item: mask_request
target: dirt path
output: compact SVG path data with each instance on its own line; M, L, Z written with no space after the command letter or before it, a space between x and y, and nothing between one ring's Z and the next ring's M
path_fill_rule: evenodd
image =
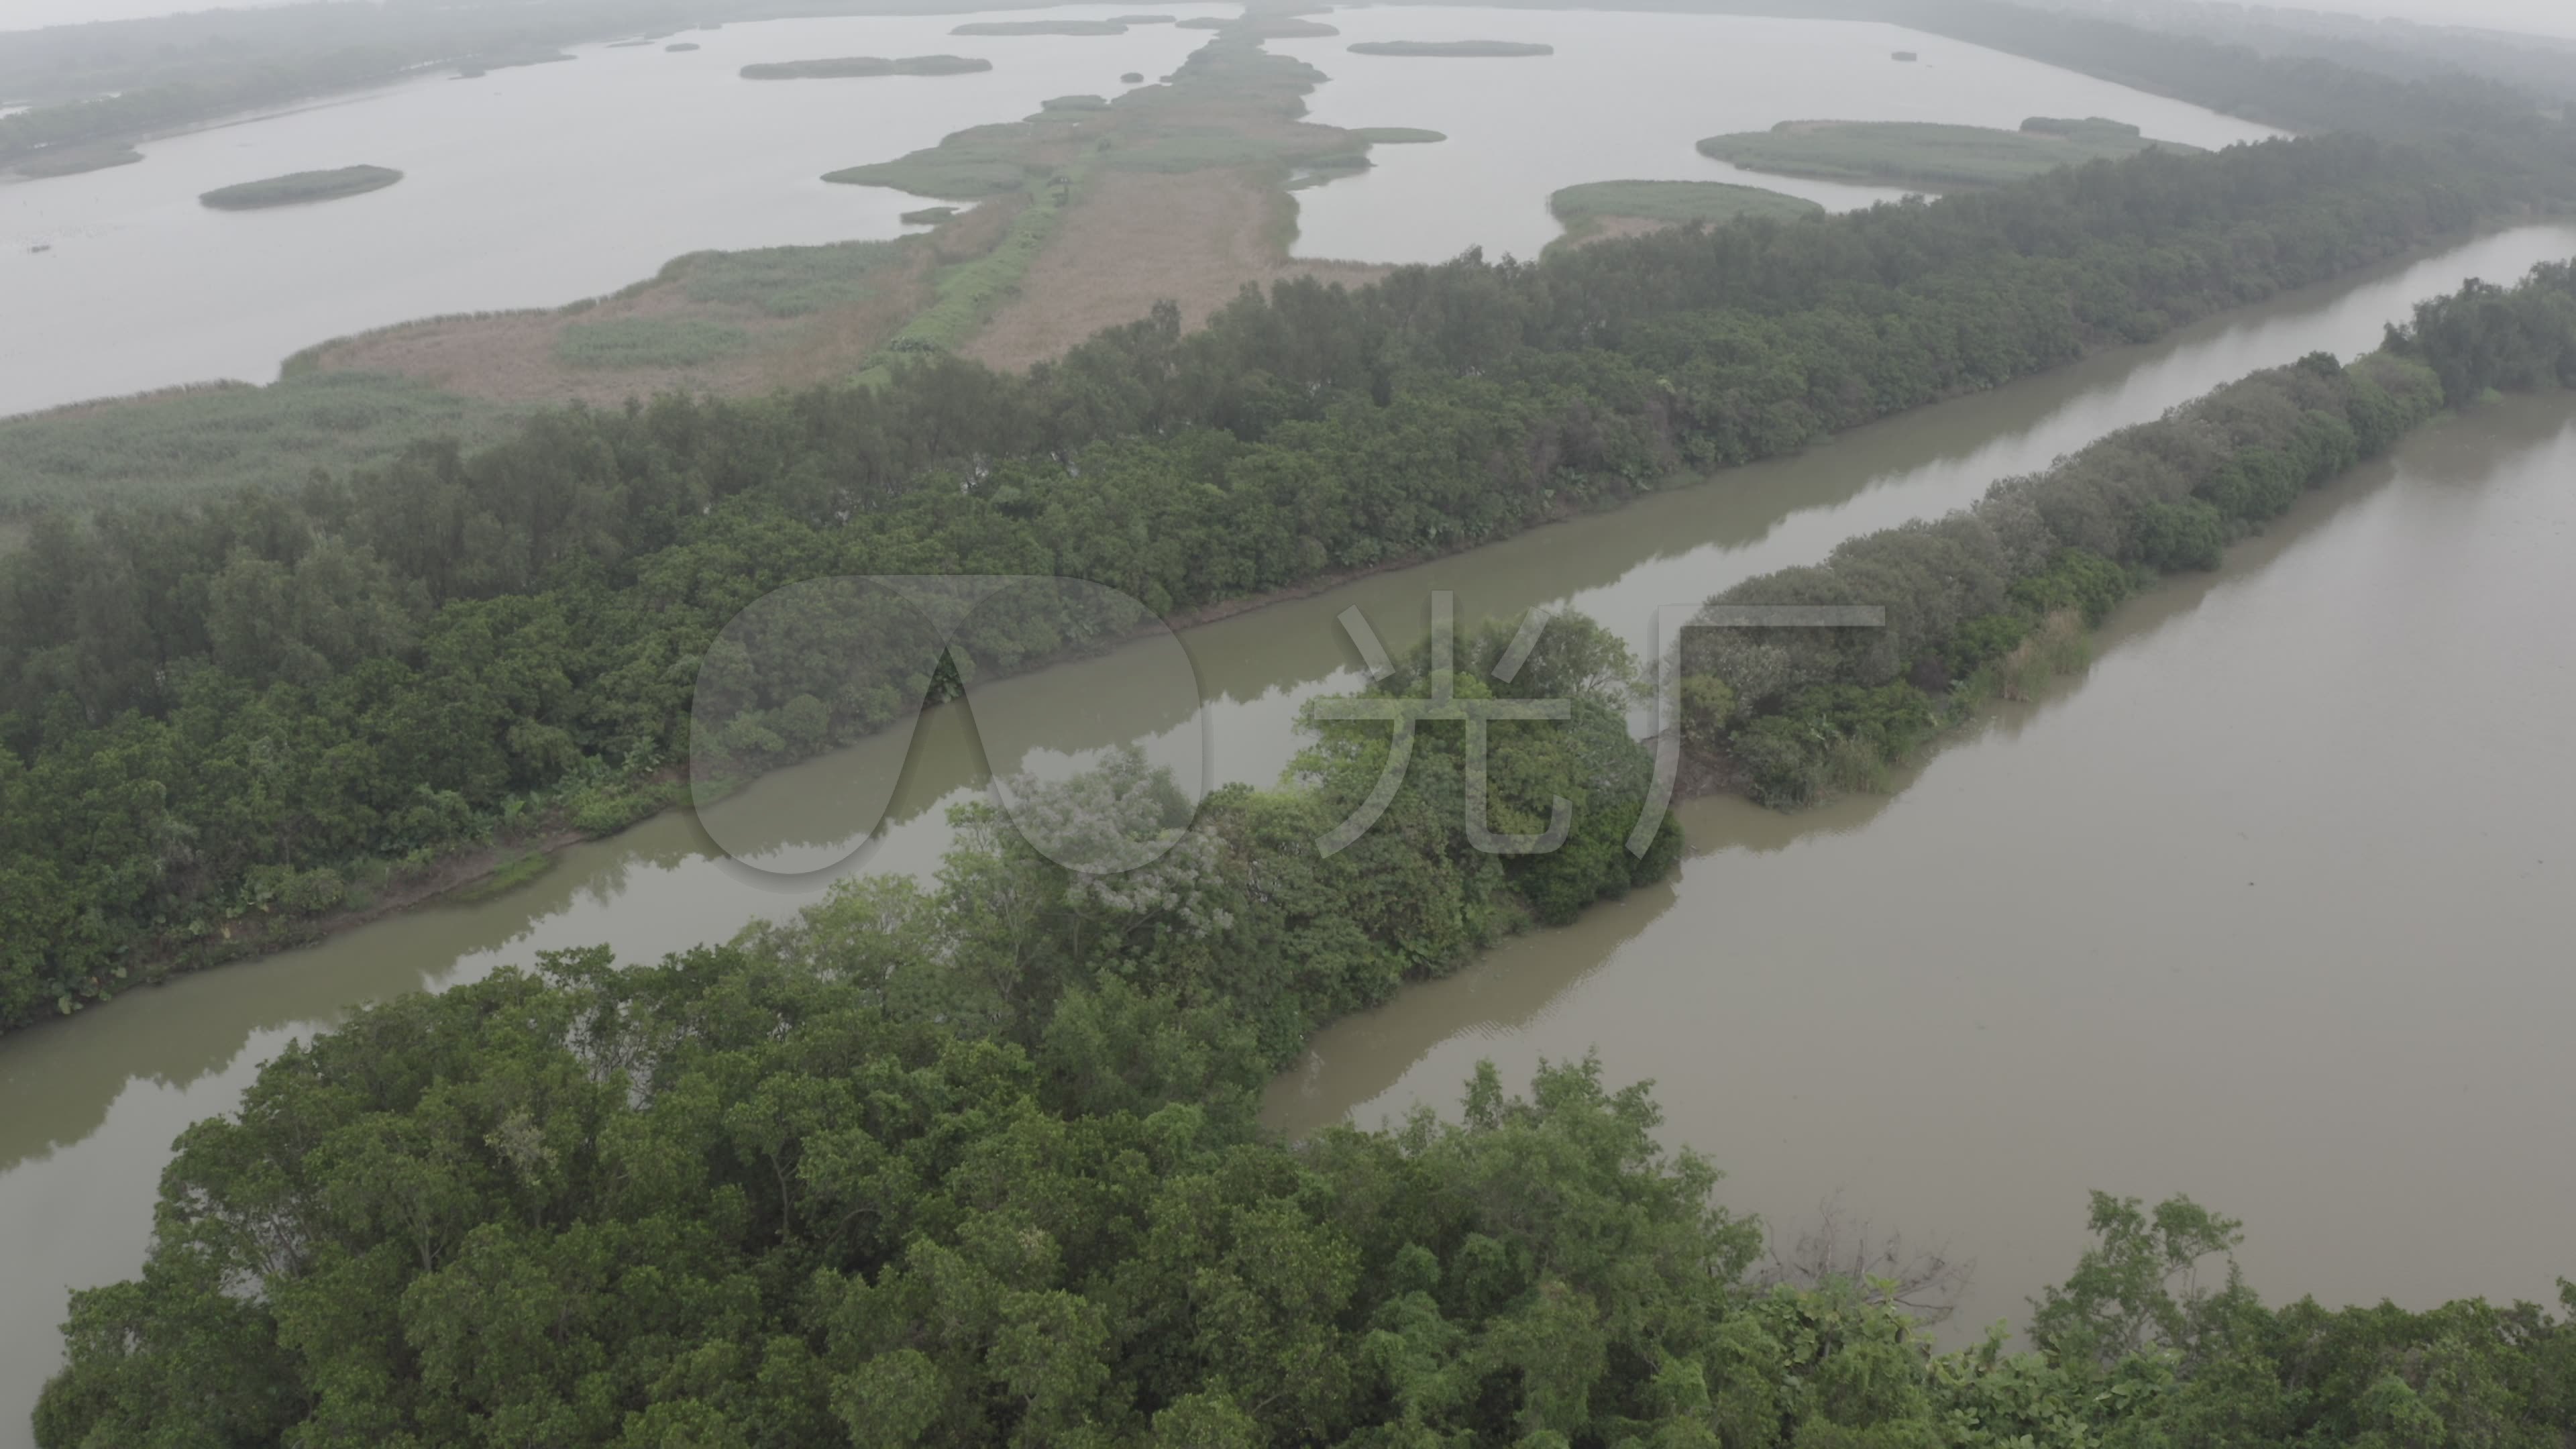
M1196 327L1245 286L1307 275L1357 286L1385 276L1392 268L1373 264L1283 258L1275 238L1285 233L1276 209L1289 202L1241 171L1205 170L1180 174L1137 171L1106 173L1066 214L1061 228L1031 268L1016 298L1003 307L964 352L992 366L1016 369L1053 357L1102 328L1136 321L1163 299L1179 303L1185 326Z

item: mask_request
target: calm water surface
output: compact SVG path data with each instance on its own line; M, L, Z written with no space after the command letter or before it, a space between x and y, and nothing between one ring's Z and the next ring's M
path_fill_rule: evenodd
M1270 42L1333 77L1310 97L1312 119L1340 126L1419 126L1448 133L1446 143L1373 147L1374 170L1299 193L1298 255L1389 261L1439 261L1480 245L1491 255L1534 256L1562 232L1547 208L1552 192L1575 183L1622 179L1698 179L1742 182L1807 197L1839 211L1897 196L1892 190L1753 174L1699 155L1698 139L1798 119L1925 121L2016 128L2029 116L2105 116L2141 126L2148 136L2212 149L2279 134L2260 126L2058 68L1883 24L1725 16L1553 12L1437 6L1337 10L1328 17L1340 37ZM1553 44L1548 57L1455 59L1355 56L1346 47L1364 41L1489 39ZM1893 62L1895 50L1918 51L1919 63Z
M2024 1299L2074 1265L2089 1188L2154 1199L2183 1191L2248 1223L2242 1263L2266 1296L2429 1306L2468 1295L2553 1302L2576 1193L2576 1063L2564 1046L2576 1009L2567 902L2576 872L2566 812L2576 788L2562 723L2576 703L2576 640L2558 623L2576 609L2576 400L2516 400L2444 422L2240 549L2221 575L2163 588L2122 611L2089 678L1940 752L1897 792L1785 817L1727 798L1683 808L1694 852L1677 881L1505 950L1319 1035L1303 1068L1273 1088L1269 1119L1290 1131L1453 1102L1480 1057L1522 1082L1539 1061L1601 1052L1612 1081L1656 1080L1669 1142L1697 1147L1729 1171L1729 1204L1794 1230L1826 1202L1977 1261L1959 1329L2023 1315Z
M581 46L575 61L493 71L473 81L441 76L285 114L142 144L145 162L69 178L0 181L0 339L0 414L224 376L266 383L287 354L332 337L432 315L555 305L624 287L684 252L896 236L921 200L889 189L824 184L825 171L899 156L971 125L1018 119L1055 95L1120 93L1122 72L1162 77L1208 37L1159 24L1108 37L958 37L950 30L981 15L786 20L681 33L701 51ZM249 212L213 212L197 195L234 182L358 163L404 170L400 185L341 201ZM990 73L755 83L736 74L748 62L935 52L988 58ZM1234 14L1232 6L1184 4L1156 10L1178 16ZM1098 4L1048 12L1078 18L1128 12Z
M2399 485L2357 480L2270 539L2281 567L2133 606L2095 679L2048 709L1946 752L1904 796L1787 818L1705 801L1687 817L1702 854L1681 878L1326 1035L1272 1103L1286 1128L1447 1098L1478 1054L1526 1065L1598 1043L1621 1078L1664 1077L1674 1141L1698 1144L1735 1172L1733 1200L1788 1221L1837 1185L1881 1217L1980 1256L1993 1314L2064 1263L2085 1186L2192 1191L2254 1220L2266 1287L2354 1295L2524 1291L2552 1260L2525 1218L2554 1162L2530 1114L2567 1108L2564 1059L2532 1052L2545 980L2510 951L2534 901L2506 868L2567 767L2524 720L2530 690L2570 689L2564 644L2527 622L2495 631L2520 668L2471 679L2469 608L2533 607L2570 540L2530 474L2571 461L2551 412L2497 409L2411 450ZM1640 641L1656 604L1694 600L1747 575L1819 557L1844 536L1964 504L1986 486L2250 369L2320 349L2359 352L2414 300L2576 252L2576 230L2530 227L1851 434L1804 455L1187 633L1208 707L1216 777L1269 783L1290 757L1298 705L1359 681L1334 615L1356 605L1399 650L1421 634L1430 589L1454 589L1468 618L1569 602ZM262 1061L361 1002L468 981L543 950L606 943L644 959L791 913L817 896L715 858L697 819L677 814L569 852L539 883L480 905L424 908L300 951L185 978L0 1044L0 1444L20 1449L28 1407L55 1362L65 1291L136 1272L168 1143L189 1122L230 1109ZM941 813L985 778L971 725L949 709L904 743L886 738L760 782L719 808L718 829L780 853L846 855L869 826L847 803L868 771L905 769L892 823L864 868L926 871L948 840ZM996 685L1020 714L1055 713L1066 757L1137 739L1169 745L1185 723L1130 704L1126 655ZM2286 1216L2311 1176L2344 1183L2365 1140L2391 1181L2310 1221ZM2435 1063L2469 1073L2420 1106L2460 1114L2438 1132L2347 1077L2420 1085ZM2376 954L2459 929L2444 988ZM2270 772L2223 835L2184 806ZM1754 1046L1688 1071L1714 1020L1761 1024ZM2352 1043L2353 1013L2412 1032L2348 1063L2315 1056ZM2189 632L2209 618L2297 645L2281 658ZM2251 1123L2290 1120L2308 1132L2297 1152L2268 1162ZM2441 1175L2463 1164L2487 1191L2474 1213L2453 1214ZM2389 741L2438 716L2454 736L2408 760ZM2136 726L2113 741L2056 732L2106 711ZM2429 854L2438 868L2401 893L2390 874ZM2324 742L2312 768L2281 739L2302 729ZM2378 1249L2409 1222L2428 1236L2391 1258ZM2131 991L2190 1021L2188 1030L2132 1008ZM2151 658L2167 694L2120 681ZM2204 1112L2220 1085L2242 1093L2216 1124ZM2515 1103L2488 1102L2498 1074L2519 1074ZM2483 1036L2498 1013L2520 1014L2519 1034ZM2210 1133L2238 1157L2185 1154ZM2158 1056L2124 1036L2156 1021ZM1901 1051L1865 1036L1914 1026ZM2320 569L2340 592L2297 593ZM2451 839L2473 817L2491 844ZM1955 1131L1925 1120L1955 1102ZM2390 592L2360 597L2382 567Z

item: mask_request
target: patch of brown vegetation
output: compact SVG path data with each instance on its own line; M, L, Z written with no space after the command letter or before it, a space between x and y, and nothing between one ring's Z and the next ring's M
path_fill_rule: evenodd
M1572 230L1562 239L1568 246L1581 247L1612 239L1639 236L1669 228L1681 223L1649 218L1601 215L1587 218L1587 226L1578 232Z
M691 300L682 279L668 276L580 309L551 309L424 320L325 345L313 355L320 368L404 375L461 395L506 402L582 401L603 406L673 390L739 395L843 380L860 370L881 345L930 302L934 268L990 250L1025 200L1002 198L960 215L920 242L908 266L887 272L865 299L808 316L780 318L742 307ZM754 344L741 353L695 367L603 369L568 366L556 356L565 328L625 318L697 317L749 332Z
M1248 285L1309 276L1356 286L1379 279L1392 269L1383 265L1290 258L1278 242L1286 233L1287 196L1243 169L1179 173L1111 172L1083 191L1028 274L1016 299L1004 306L964 351L991 366L1016 369L1056 356L1100 329L1135 321L1164 299L1178 303L1185 326L1196 327Z

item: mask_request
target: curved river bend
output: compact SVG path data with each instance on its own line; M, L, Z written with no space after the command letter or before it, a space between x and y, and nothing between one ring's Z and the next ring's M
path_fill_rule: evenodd
M1722 800L1687 807L1697 854L1680 878L1326 1032L1270 1104L1285 1129L1447 1100L1479 1054L1510 1070L1598 1045L1616 1076L1661 1078L1671 1137L1714 1154L1735 1204L1795 1225L1825 1193L1982 1260L1974 1317L1994 1318L2071 1261L2085 1187L2194 1194L2249 1219L2257 1285L2336 1298L2534 1293L2547 1285L2576 1170L2557 1143L2576 1100L2576 1066L2548 1038L2575 1002L2547 932L2563 921L2565 756L2540 728L2576 704L2563 559L2576 531L2566 406L2519 402L2432 430L2381 472L2321 496L2211 580L2172 586L2127 609L2091 681L1941 753L1903 793L1784 818ZM2576 252L2576 230L2532 227L2198 326L2170 340L1869 427L1793 458L1190 631L1218 779L1270 782L1290 757L1299 704L1360 682L1334 615L1357 605L1396 650L1420 635L1431 589L1455 590L1464 618L1571 604L1640 642L1655 609L1827 551L1844 536L1963 505L1987 486L2258 366L2365 349L2415 300ZM790 913L816 896L715 857L695 818L677 813L565 853L550 876L489 902L416 910L297 952L202 973L0 1043L0 1445L23 1446L28 1408L56 1361L65 1291L136 1272L168 1143L190 1121L228 1110L261 1061L360 1002L463 982L546 949L604 943L642 959ZM943 709L905 746L891 736L761 781L718 808L727 839L844 856L870 822L851 818L852 781L902 768L894 816L864 868L923 870L947 841L941 811L985 778L970 726ZM1058 718L1065 755L1178 738L1183 723L1131 705L1123 655L993 685L1017 714Z

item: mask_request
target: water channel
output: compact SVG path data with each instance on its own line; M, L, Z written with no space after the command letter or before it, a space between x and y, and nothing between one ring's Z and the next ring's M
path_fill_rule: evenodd
M1976 1314L1997 1317L2070 1260L2085 1187L2193 1192L2268 1229L2248 1256L2267 1290L2350 1296L2538 1292L2573 1168L2559 1143L2575 1076L2543 1034L2565 1015L2565 973L2540 970L2567 862L2545 846L2569 766L2540 726L2576 686L2560 616L2571 527L2565 406L2522 402L2446 425L2245 548L2218 579L2173 586L2123 613L2092 681L1941 752L1904 792L1784 818L1722 800L1688 807L1695 856L1681 878L1326 1033L1270 1104L1283 1129L1446 1100L1479 1054L1514 1070L1598 1044L1619 1078L1661 1077L1675 1142L1704 1148L1734 1173L1729 1201L1791 1224L1838 1186L1874 1215L1981 1259ZM1801 455L1188 631L1217 780L1272 781L1293 752L1299 704L1360 680L1334 616L1356 605L1397 650L1421 635L1431 589L1455 590L1463 619L1570 604L1641 643L1655 609L1827 551L1843 537L1965 504L1985 487L2245 372L2320 349L2358 353L2414 300L2576 252L2576 228L2524 227L2198 325L2168 340L1862 429ZM794 912L833 872L790 888L719 855L685 812L567 852L547 877L492 901L417 909L305 949L184 978L0 1043L0 1446L22 1446L26 1411L55 1362L65 1291L136 1271L167 1146L188 1122L228 1110L262 1061L361 1002L464 982L547 949L605 943L644 959ZM857 869L926 871L947 841L943 808L979 791L984 762L971 725L953 708L932 713L909 744L891 735L761 781L716 809L720 834L757 850L845 859L869 829L852 782L901 767L891 820ZM993 685L1011 714L1055 720L1057 755L1179 737L1188 722L1136 704L1119 655Z

